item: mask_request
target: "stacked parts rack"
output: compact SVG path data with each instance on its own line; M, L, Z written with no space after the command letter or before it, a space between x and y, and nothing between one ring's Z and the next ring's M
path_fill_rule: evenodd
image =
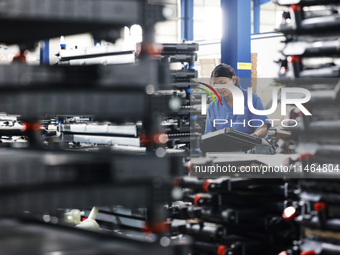
M141 59L135 63L103 66L31 66L21 63L0 66L1 101L0 110L9 114L20 114L20 122L25 121L23 132L29 139L28 148L1 148L0 184L1 216L1 233L8 235L20 241L15 246L8 243L0 248L5 250L10 249L15 254L26 252L30 254L44 254L62 251L68 254L78 254L85 251L94 254L112 254L126 252L130 254L154 253L175 254L188 254L188 242L185 238L180 240L170 239L161 234L166 230L158 226L166 219L162 213L162 205L171 200L172 178L181 174L182 158L175 156L165 156L164 141L158 139L162 133L159 115L176 110L168 97L152 95L155 90L170 88L169 65L151 58L154 51L154 24L165 19L164 5L141 0L75 0L47 1L28 0L22 1L0 0L0 19L4 27L0 42L8 44L19 44L21 50L32 48L36 41L60 36L87 32L92 34L95 40L115 41L119 36L121 28L135 24L142 25L144 39L141 46ZM148 139L148 155L140 153L121 153L103 150L89 152L73 151L51 148L47 149L41 139L39 120L54 119L59 116L90 116L90 119L120 123L142 121L145 135ZM110 206L115 204L133 208L140 207L147 208L146 227L159 235L132 235L116 234L112 231L107 234L99 233L90 233L73 227L56 224L57 220L51 220L60 208L87 208L93 206ZM34 243L28 245L25 237L21 238L23 232L27 233L28 229L31 234L35 236ZM52 242L45 244L47 235ZM69 240L74 240L73 244L69 246ZM35 221L32 217L43 220ZM88 243L92 248L85 248Z
M340 246L338 222L340 217L337 209L339 205L338 198L340 194L338 187L340 183L338 178L339 166L339 108L340 74L337 60L340 54L338 45L339 39L339 12L340 8L339 1L327 1L309 0L292 1L276 0L277 4L287 6L288 11L283 14L283 21L279 28L286 38L286 43L283 53L285 57L281 69L279 82L291 87L302 87L310 91L312 99L305 105L312 115L305 115L301 113L292 113L296 118L297 127L290 129L297 142L296 152L300 155L298 159L292 160L292 164L301 169L303 179L298 181L299 199L295 204L286 208L283 214L287 221L299 223L301 234L300 239L296 240L290 249L279 254L340 254Z

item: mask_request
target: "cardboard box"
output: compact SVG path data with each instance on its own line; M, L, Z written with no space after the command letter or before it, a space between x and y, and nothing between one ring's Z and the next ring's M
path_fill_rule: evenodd
M221 63L221 60L219 59L199 59L200 66L199 77L200 78L210 78L212 70L219 64Z
M251 53L251 57L252 69L250 70L255 70L256 72L257 68L257 53Z

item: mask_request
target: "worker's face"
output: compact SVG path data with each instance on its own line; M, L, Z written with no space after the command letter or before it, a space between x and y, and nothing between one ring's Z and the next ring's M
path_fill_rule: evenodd
M214 77L210 79L212 80L211 81L213 86L217 84L235 84L235 82L233 78L221 77ZM230 90L226 88L216 88L216 90L219 94L220 96L227 97L231 96L232 94Z

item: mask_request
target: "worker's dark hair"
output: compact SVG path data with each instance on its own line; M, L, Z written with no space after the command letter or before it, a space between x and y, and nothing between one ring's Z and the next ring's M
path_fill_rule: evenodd
M236 86L239 87L239 82L240 78L236 77L234 69L229 65L223 63L218 65L214 68L214 69L211 74L211 78L216 77L226 77L231 79L234 75L236 78Z

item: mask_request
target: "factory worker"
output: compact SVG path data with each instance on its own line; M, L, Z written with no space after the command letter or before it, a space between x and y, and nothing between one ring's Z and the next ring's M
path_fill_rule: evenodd
M248 91L239 87L239 78L236 77L234 69L229 65L221 64L216 66L211 75L211 84L216 90L220 96L223 105L212 102L208 105L205 130L205 134L218 130L231 127L235 130L243 132L262 139L262 143L269 145L270 143L266 140L268 137L267 132L271 125L266 115L256 115L249 110L248 103ZM241 99L234 98L232 92L227 88L218 88L224 84L231 86L237 86L242 92L244 96L244 114L243 115L233 114L233 105L235 104L235 100L243 100ZM258 110L263 110L264 108L260 98L254 93L252 95L252 100L254 108Z

